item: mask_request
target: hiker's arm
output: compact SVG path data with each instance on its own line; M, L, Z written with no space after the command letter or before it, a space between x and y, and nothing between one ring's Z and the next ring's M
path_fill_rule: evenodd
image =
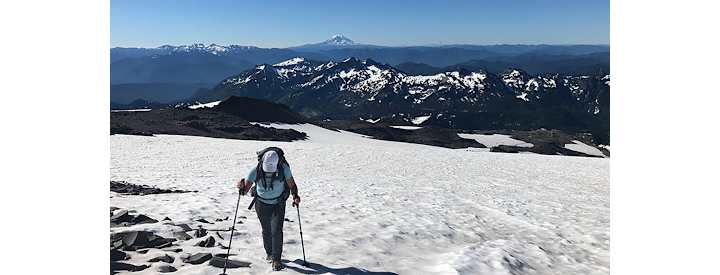
M237 182L237 187L240 191L241 194L246 194L250 189L254 183L250 180L245 180L244 178Z
M298 206L300 202L300 197L298 193L298 189L296 184L294 180L295 179L291 177L287 179L287 183L290 189L290 191L293 197L293 201L292 205L294 206Z
M294 180L295 179L291 177L287 179L288 186L290 187L290 191L293 196L298 196L298 189L296 184Z

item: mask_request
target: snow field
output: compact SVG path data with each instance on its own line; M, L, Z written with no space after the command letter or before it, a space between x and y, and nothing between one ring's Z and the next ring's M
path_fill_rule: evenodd
M204 218L211 221L229 216L231 220L204 226L208 228L230 228L237 195L233 184L256 164L255 152L267 146L279 146L285 150L302 197L301 210L306 253L309 261L334 269L349 268L405 274L609 274L609 159L523 154L497 154L370 139L353 133L331 131L312 125L272 125L306 132L310 139L291 143L235 140L181 136L146 137L117 135L111 136L111 179L168 188L199 190L195 193L143 196L126 196L111 194L111 205L136 210L159 220L166 216L179 223ZM252 262L252 267L232 271L237 274L264 274L270 271L269 265L264 263L260 227L254 212L246 209L250 199L246 197L241 200L239 215L248 217L238 224L231 257ZM296 212L288 203L284 230L285 240L283 258L291 261L302 258ZM177 274L217 274L221 270L205 265L179 265L180 259L176 259ZM171 227L158 223L111 230L149 228L171 238ZM199 240L181 242L184 252L205 251L220 253L220 248L203 248L191 246ZM298 266L291 262L286 270L272 274L297 274ZM143 257L135 257L127 262L140 264L145 262ZM150 269L132 274L153 274L154 264ZM151 250L147 259L162 254Z

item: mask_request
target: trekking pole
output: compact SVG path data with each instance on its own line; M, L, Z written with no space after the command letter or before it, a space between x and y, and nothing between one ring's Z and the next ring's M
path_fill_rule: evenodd
M298 219L299 228L300 230L301 242L303 257L303 266L309 266L306 261L305 255L304 244L303 235L300 217L299 206L300 205L296 205L297 209Z
M238 198L234 217L233 222L231 229L231 234L227 251L224 264L223 271L220 275L227 275L226 271L228 260L230 253L235 224L236 224L237 214L239 206L240 199L243 193L239 192L238 194Z

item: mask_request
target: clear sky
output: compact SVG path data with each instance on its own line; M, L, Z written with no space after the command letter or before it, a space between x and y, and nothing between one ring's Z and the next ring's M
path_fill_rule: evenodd
M358 43L396 46L446 44L609 44L609 0L387 0L337 1L315 0L304 1L276 0L111 0L111 45L126 47L154 47L166 44L175 45L197 43L207 43L249 45L264 47L285 47L318 42L328 39L334 34L343 34Z

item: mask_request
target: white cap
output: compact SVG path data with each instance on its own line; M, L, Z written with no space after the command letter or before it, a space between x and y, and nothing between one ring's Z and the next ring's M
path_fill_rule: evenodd
M265 153L264 154L262 158L262 168L264 172L270 172L272 173L277 172L277 166L279 161L279 157L277 153L274 151L269 151Z

